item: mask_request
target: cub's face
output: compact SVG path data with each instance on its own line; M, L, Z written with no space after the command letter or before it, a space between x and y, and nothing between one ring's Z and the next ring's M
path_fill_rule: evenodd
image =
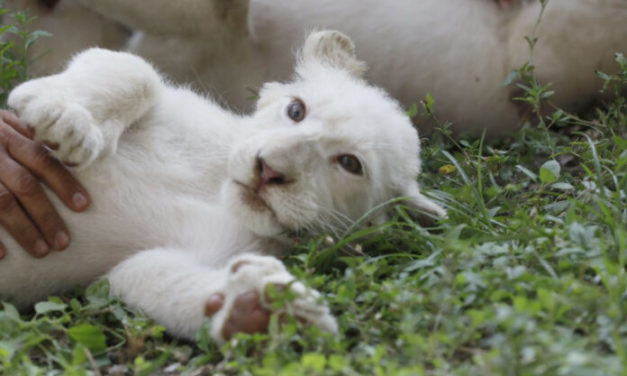
M415 180L420 168L418 135L399 105L381 90L367 85L358 75L362 65L353 57L352 42L339 32L315 32L306 41L301 62L297 68L297 77L292 83L284 84L273 83L265 85L261 93L256 113L250 120L254 129L249 138L236 145L232 151L229 163L229 178L222 193L231 210L253 231L261 235L273 236L287 230L331 231L346 228L378 205L396 197L406 197L423 209L443 216L443 211L420 194Z

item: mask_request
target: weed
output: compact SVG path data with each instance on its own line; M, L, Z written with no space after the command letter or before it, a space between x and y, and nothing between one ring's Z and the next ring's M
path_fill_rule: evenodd
M41 37L46 36L50 36L50 34L41 30L29 31L29 25L33 19L28 15L28 11L22 11L10 14L8 9L3 7L3 2L0 0L0 16L4 21L0 26L0 107L5 108L8 95L10 91L13 87L27 79L28 66L30 61L27 57L27 53L31 46Z

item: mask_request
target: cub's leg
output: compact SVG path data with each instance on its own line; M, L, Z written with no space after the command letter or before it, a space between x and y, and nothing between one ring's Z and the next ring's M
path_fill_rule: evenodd
M240 331L248 331L249 327L234 327L238 320L232 320L234 314L241 316L247 312L237 312L241 305L250 304L250 295L259 297L259 305L269 311L270 307L265 298L265 291L268 284L287 286L297 295L287 309L296 316L331 332L337 332L337 324L327 307L321 303L319 293L306 288L302 283L297 282L280 261L273 257L247 254L236 257L224 267L214 268L205 265L193 254L181 250L165 249L156 249L138 253L113 269L106 277L110 282L113 293L123 299L128 305L145 313L167 328L174 335L193 339L201 327L205 314L211 314L211 335L217 342L224 342L232 333ZM216 296L224 297L216 309L211 310ZM251 316L251 320L259 322L259 318Z
M131 54L98 49L90 49L76 56L62 73L25 82L14 89L8 99L9 106L16 110L22 121L33 129L36 139L44 142L52 148L55 156L68 164L84 167L100 157L115 152L120 135L147 112L155 102L157 93L163 85L158 74L147 62Z

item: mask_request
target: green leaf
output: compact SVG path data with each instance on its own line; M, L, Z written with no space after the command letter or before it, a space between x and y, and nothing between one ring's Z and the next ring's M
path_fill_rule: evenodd
M626 150L627 148L627 139L623 138L619 136L616 136L612 137L613 142L617 145L620 150Z
M1 34L5 33L8 29L12 27L12 25L5 25L0 27L0 34Z
M82 307L81 303L75 298L73 298L70 302L70 306L72 310L73 311L77 313L81 311Z
M11 304L6 302L2 302L4 312L11 320L18 321L20 320L20 315L16 308Z
M560 167L559 163L555 160L549 160L542 165L539 172L540 181L543 183L548 184L555 182L559 178L560 174Z
M87 288L86 293L87 300L89 301L89 309L98 309L102 308L110 303L111 299L109 292L109 282L106 280L100 280L93 283Z
M77 366L85 363L88 359L87 360L87 355L85 351L86 350L85 346L80 343L78 343L74 348L72 360L72 364Z
M571 184L562 182L558 182L551 185L552 188L563 191L570 191L576 189Z
M0 341L0 360L4 359L8 359L12 358L17 351L18 349L18 343L11 341ZM19 344L19 347L21 347L21 344ZM1 366L0 370L2 370Z
M518 70L514 70L510 71L506 78L501 84L501 86L508 86L517 79L520 78L520 74Z
M435 103L435 101L432 95L428 92L426 95L425 100L426 107L431 110L433 107Z
M312 370L316 372L322 372L326 365L326 358L323 354L317 353L308 353L302 356L302 364L307 368Z
M36 304L34 308L36 313L42 315L46 314L50 312L60 312L64 311L67 307L67 305L66 304L50 301L46 301L48 302L40 302Z
M331 354L328 361L330 367L333 371L340 372L344 370L349 365L349 361L341 356L336 354Z
M515 168L519 170L529 177L531 180L536 181L537 181L538 175L534 173L525 167L521 165L516 165Z
M106 337L103 333L100 328L97 327L90 324L85 323L80 325L69 328L67 332L68 332L69 336L77 342L83 345L92 351L97 352L104 351L106 348Z
M48 37L52 36L52 34L48 32L40 30L36 30L28 35L26 39L25 44L26 48L30 48L34 42L35 43L40 37Z
M211 326L210 321L207 317L203 317L202 325L200 329L196 335L196 344L202 351L207 352L212 351L214 344L212 339L210 335L211 330Z
M417 116L418 114L418 107L416 103L413 103L406 112L407 116L411 119Z
M544 307L549 310L552 310L555 305L553 294L551 291L541 288L536 291L538 292L537 293L538 299L542 305Z

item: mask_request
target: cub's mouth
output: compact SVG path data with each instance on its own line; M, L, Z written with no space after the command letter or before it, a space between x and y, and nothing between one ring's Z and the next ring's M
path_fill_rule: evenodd
M254 188L239 181L235 180L234 181L235 184L240 187L240 197L243 203L256 212L260 212L269 211L272 215L276 217L276 216L271 206L261 197L259 189Z
M256 212L262 212L269 211L275 218L277 217L272 207L263 196L263 192L276 187L282 187L292 184L293 180L288 179L286 175L270 167L258 153L255 158L253 170L253 177L247 184L237 179L233 179L234 183L240 187L240 198L243 203Z

